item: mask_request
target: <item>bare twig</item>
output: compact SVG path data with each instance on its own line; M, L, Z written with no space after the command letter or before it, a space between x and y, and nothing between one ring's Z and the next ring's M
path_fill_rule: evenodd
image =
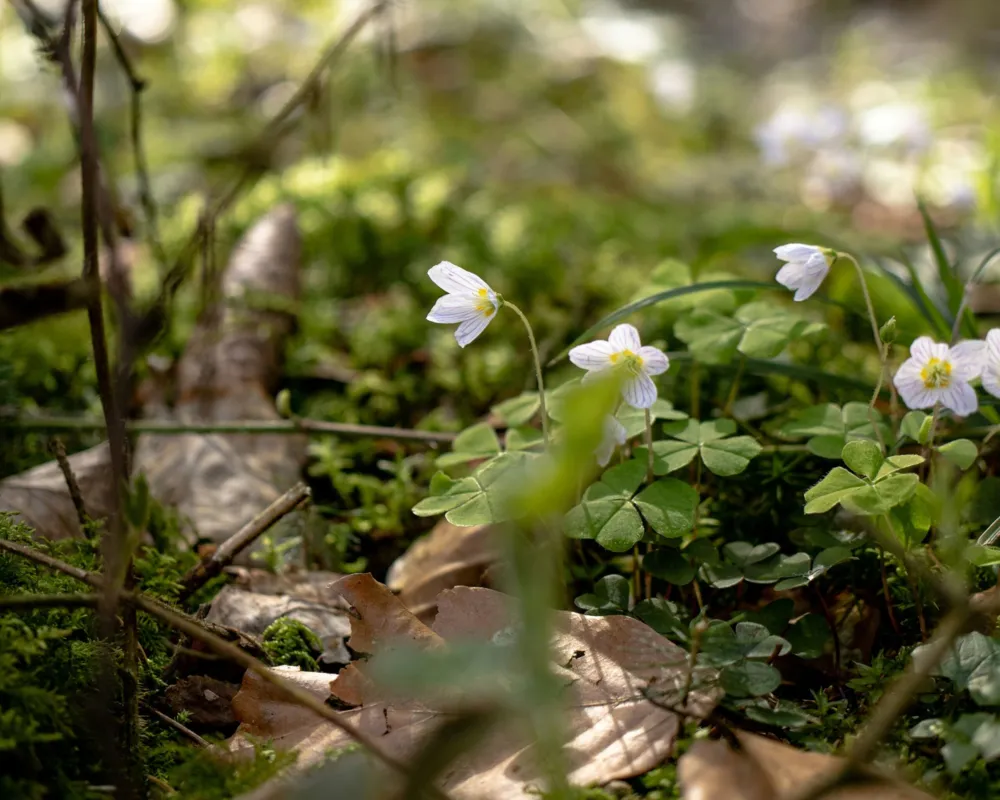
M49 568L63 573L80 581L95 586L95 580L99 583L99 579L91 573L50 556L34 548L4 539L0 539L0 549L17 554Z
M418 441L428 443L452 443L456 437L456 433L356 424L331 422L301 418L292 420L186 423L152 420L125 421L126 430L131 433L148 433L162 435L178 435L194 433L209 434L331 434L344 436L380 438ZM0 415L0 428L5 427L39 430L105 431L107 424L93 418L5 416Z
M163 722L201 747L206 748L211 747L210 743L198 734L187 727L175 719L148 705L146 709Z
M66 452L65 446L61 439L55 437L51 444L51 449L55 456L59 467L63 475L80 524L81 530L87 532L90 518L87 512L81 491Z
M188 598L208 581L221 573L223 569L231 563L237 555L282 518L300 505L311 496L310 489L300 481L247 523L236 533L220 545L210 557L203 560L183 577L181 581L182 588L179 598L180 602Z
M30 594L6 596L0 597L0 608L10 609L21 608L27 608L90 607L96 606L100 596L96 594L64 593L62 594Z
M263 129L247 150L259 153L267 147L274 147L292 128L286 124L317 90L327 73L345 53L352 42L369 23L385 10L389 0L377 0L356 17L349 27L326 47L310 72L296 91ZM209 207L173 264L164 277L159 295L148 314L165 319L165 313L201 248L201 242L219 217L227 211L245 189L252 185L260 171L255 164L250 164Z
M62 281L13 285L0 287L0 331L32 323L50 316L86 308L91 300L92 284L82 278L77 278Z
M147 82L138 76L119 38L102 9L98 8L98 17L105 34L111 45L115 56L128 82L131 96L130 135L139 193L139 198L145 217L147 238L151 251L159 263L165 265L167 260L158 232L158 213L151 187L151 183L142 135L142 94L147 86Z

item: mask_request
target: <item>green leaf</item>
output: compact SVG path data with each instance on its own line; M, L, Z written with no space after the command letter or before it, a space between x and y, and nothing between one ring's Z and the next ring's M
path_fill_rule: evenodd
M906 502L914 493L920 483L919 475L914 474L896 474L881 480L876 484L863 490L852 494L841 501L845 508L856 513L867 515L875 515L884 514L892 508Z
M634 503L653 530L662 536L672 538L683 536L693 528L696 510L699 500L699 495L691 486L676 479L666 478L657 481L645 489L634 498Z
M850 441L857 439L877 439L871 420L870 409L866 403L850 402L841 407L833 404L817 405L803 410L781 428L781 433L791 438L811 437L806 445L815 455L833 460L841 460L843 447ZM882 416L876 412L875 417L884 437L889 433L888 428Z
M479 423L464 430L457 436L452 446L452 452L444 454L436 459L436 464L440 467L447 467L491 457L500 453L501 449L499 440L494 429L488 423Z
M900 434L906 436L915 442L925 445L925 442L920 442L920 433L923 423L929 417L924 411L910 411L903 417L900 428Z
M633 610L632 614L654 630L674 642L686 642L689 637L688 625L682 617L682 608L676 604L661 598L655 598L637 603Z
M702 574L707 582L715 588L720 589L729 588L738 584L743 580L743 575L739 568L727 563L720 563L718 564L704 564L701 569Z
M879 445L872 440L860 439L847 442L842 451L842 457L845 463L852 471L869 479L874 480L879 469L882 465L884 459Z
M938 276L947 294L949 311L953 314L957 313L964 295L965 287L963 282L948 258L933 221L922 199L918 199L918 208L924 223L925 231L933 253L938 272ZM975 338L977 334L974 324L968 323L968 317L964 315L963 324L965 335Z
M881 466L875 478L876 483L901 470L911 468L924 462L925 460L922 456L914 454L889 456Z
M780 598L769 603L761 609L743 612L745 621L752 622L765 626L772 633L783 636L794 614L795 602L789 598Z
M787 640L779 636L771 634L765 626L750 622L740 622L735 625L734 631L736 642L745 658L759 658L770 659L777 650L777 655L785 655L790 651L791 645Z
M492 406L491 411L496 416L508 427L515 427L527 424L538 412L540 408L540 399L537 392L525 392L518 396Z
M550 362L550 365L565 358L572 347L583 342L596 338L599 333L643 309L677 297L722 289L760 289L775 290L775 283L744 280L719 280L672 288L649 296L628 304L604 317L581 334L566 348Z
M432 495L417 503L412 510L415 515L421 517L432 516L444 513L461 505L480 493L480 485L474 478L468 477L457 480L452 479L444 473L439 471L432 479L430 486Z
M826 512L845 499L869 487L863 480L842 467L835 467L817 484L808 490L805 494L806 505L804 510L806 514L813 514Z
M707 468L716 475L726 477L735 475L745 470L751 460L761 452L761 445L751 436L738 436L703 445L701 449L702 460Z
M642 483L646 475L647 462L634 458L606 470L601 477L600 482L608 487L617 494L630 498Z
M761 450L759 443L750 436L729 437L737 428L732 420L725 419L705 422L690 419L685 421L665 424L662 429L674 439L654 442L654 473L660 475L685 467L700 453L703 462L710 471L721 476L731 476L743 471L749 463ZM636 458L643 460L646 452L645 448L636 448Z
M565 532L570 538L593 539L612 552L627 552L642 538L644 530L640 516L631 501L624 497L616 496L592 500L586 500L569 511L565 518Z
M745 661L738 664L724 667L720 673L720 684L727 694L737 697L753 697L766 695L776 690L781 684L781 675L778 670L767 664L754 661Z
M978 448L973 442L967 439L957 439L942 445L937 448L940 453L961 470L967 470L974 464L978 457Z
M736 320L709 310L695 310L679 319L674 328L674 332L678 339L685 343L696 360L709 364L727 364L737 352L737 347L744 333L745 327Z
M654 475L664 475L687 466L699 453L699 446L676 440L661 440L653 442L654 462ZM644 447L639 447L634 450L635 455L638 460L645 462L648 450Z
M723 551L727 559L738 568L743 569L748 565L757 563L769 558L779 552L780 546L775 543L768 543L756 545L742 541L728 543L723 546Z
M755 564L748 565L744 570L744 574L747 580L753 583L767 584L792 578L803 578L802 582L795 585L803 585L808 582L811 560L808 554L799 552L789 555L780 555L773 559ZM781 591L790 587L782 586Z
M645 412L623 403L615 415L625 428L627 438L632 438L642 433L645 429ZM661 420L679 420L686 419L687 415L682 412L673 409L672 404L662 398L658 398L649 410L652 421Z
M508 429L505 438L505 444L507 452L514 451L528 450L540 446L543 442L543 435L541 431L535 428L529 427L517 427Z
M643 557L642 566L645 571L654 576L675 585L687 585L695 578L696 570L690 561L677 551L667 547L660 547Z
M922 721L909 730L910 736L915 739L923 739L940 738L946 732L946 726L942 719L935 718L929 718Z
M574 602L577 607L589 613L606 614L623 613L627 612L630 596L630 582L621 575L609 575L602 578L595 584L593 593L586 594L576 597Z
M974 701L980 706L993 706L1000 705L1000 642L977 632L972 632L959 638L938 667L938 673L952 680L959 689L968 690ZM913 659L919 659L926 646L915 648Z

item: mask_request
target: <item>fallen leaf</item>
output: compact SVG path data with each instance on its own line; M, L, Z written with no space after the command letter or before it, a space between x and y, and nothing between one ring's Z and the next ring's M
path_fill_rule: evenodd
M436 611L436 599L442 591L459 586L486 586L486 572L499 561L498 530L495 526L486 525L461 527L442 519L427 535L415 541L406 552L391 565L386 578L386 584L415 616L426 622L432 620Z
M746 732L736 732L741 749L737 751L725 741L702 740L695 742L678 762L678 776L683 800L778 800L794 796L814 781L818 781L842 768L845 760L834 756L803 751L777 741ZM871 781L843 786L823 795L830 800L932 800L931 796L913 787L873 771Z
M553 612L553 673L566 677L567 705L563 722L569 738L563 750L571 783L584 786L642 774L670 755L681 724L680 715L650 702L644 692L679 699L687 679L687 654L638 620L623 616L589 617L569 612ZM400 646L447 647L447 641L490 641L511 628L514 599L489 589L460 587L443 593L438 599L438 615L432 629L422 624L390 591L367 575L352 575L335 584L355 610L350 648L377 656ZM391 700L368 676L365 662L353 662L329 684L334 697L360 703L359 707L343 712L345 721L373 736L389 754L403 760L411 758L437 729L454 715L415 699ZM534 760L534 750L516 725L502 725L450 765L438 783L451 797L490 800L528 797L543 786L542 774ZM243 722L231 745L243 748L246 736L273 736L279 748L294 740L298 753L296 773L322 762L328 753L350 745L351 739L306 712L276 728L274 713L264 710L270 701L260 690L260 681L247 677L237 698L237 713ZM717 692L696 690L689 695L685 711L703 718L716 703ZM290 776L286 775L253 792L253 799L288 797ZM701 674L695 684L700 686L707 675Z
M350 662L350 656L344 643L350 632L350 622L347 605L339 598L330 598L328 602L318 602L296 593L294 585L288 594L276 595L245 591L236 586L225 586L215 598L206 617L209 621L255 636L261 636L267 627L279 618L286 617L301 622L318 636L323 645L320 661L329 664L346 664ZM308 594L316 595L315 591Z

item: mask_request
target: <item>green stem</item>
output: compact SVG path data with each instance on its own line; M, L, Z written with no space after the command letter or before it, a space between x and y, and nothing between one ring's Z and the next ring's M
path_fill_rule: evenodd
M878 322L864 272L859 262L850 253L837 253L833 261L841 258L849 261L855 268L858 275L869 319L871 323L873 336L880 362L879 378L876 387L869 404L869 416L876 437L881 448L885 451L885 443L875 415L875 404L879 395L885 375L888 350L888 345L883 343L880 335Z
M535 368L537 386L540 402L540 408L542 420L543 437L546 449L549 445L549 437L548 420L541 363L534 333L529 321L522 311L514 304L504 300L503 306L510 308L521 320L527 332Z
M650 409L644 409L645 419L645 441L647 449L647 470L646 481L651 483L654 476L654 458L652 428L652 419Z

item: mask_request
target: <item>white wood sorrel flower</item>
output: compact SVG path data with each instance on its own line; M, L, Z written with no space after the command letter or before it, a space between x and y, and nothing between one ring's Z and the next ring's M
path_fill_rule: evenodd
M983 363L983 369L981 378L983 388L993 396L1000 398L1000 329L993 329L986 335Z
M787 262L778 272L776 276L777 282L789 289L795 291L794 301L804 301L816 292L827 275L836 255L832 250L811 245L792 243L776 247L773 251L780 260Z
M650 408L657 398L657 388L650 377L664 373L669 367L669 360L663 352L651 346L642 346L638 332L631 324L621 324L613 329L607 341L599 340L572 348L569 354L570 362L588 371L584 381L607 375L609 370L615 369L622 370L625 374L622 386L622 395L626 403L638 409Z
M429 269L428 275L434 283L447 293L436 302L426 318L432 322L448 324L459 323L454 335L458 343L463 348L477 338L495 316L503 301L480 277L457 266L450 262L444 261Z
M627 431L624 425L612 414L608 414L603 421L602 438L600 443L594 452L599 466L604 467L608 464L616 447L624 445L627 438Z
M911 409L931 408L938 402L960 416L968 416L978 408L977 396L969 382L979 376L983 368L983 342L978 340L962 342L953 347L943 343L936 343L929 337L923 336L915 340L910 348L910 357L897 371L894 382L904 403Z

